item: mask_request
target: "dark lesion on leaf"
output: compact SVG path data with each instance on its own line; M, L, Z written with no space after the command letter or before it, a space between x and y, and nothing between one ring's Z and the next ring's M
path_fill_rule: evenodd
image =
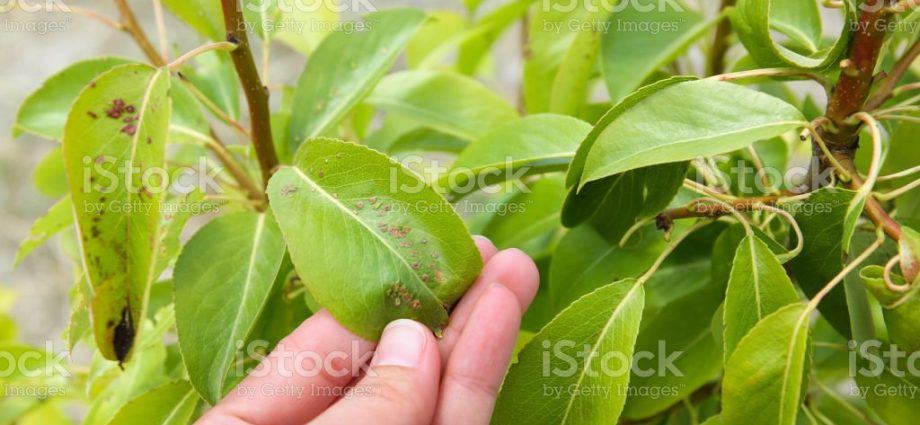
M121 315L121 319L114 329L113 346L116 357L119 363L119 367L123 369L123 365L133 345L136 331L131 312L130 302L122 310Z

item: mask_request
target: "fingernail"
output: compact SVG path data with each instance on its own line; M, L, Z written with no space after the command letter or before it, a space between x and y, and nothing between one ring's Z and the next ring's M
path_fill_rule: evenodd
M426 332L421 324L408 319L401 319L392 322L385 328L372 363L379 366L388 366L417 367L421 361L427 342Z

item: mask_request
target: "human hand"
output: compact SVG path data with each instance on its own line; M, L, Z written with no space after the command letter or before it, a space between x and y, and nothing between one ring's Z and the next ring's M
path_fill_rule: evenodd
M480 276L453 311L440 341L425 326L410 320L397 320L387 326L378 345L360 339L338 324L327 311L322 310L305 321L276 347L253 372L200 420L198 424L302 424L311 421L315 424L452 424L475 425L489 422L497 393L513 352L522 315L535 296L539 280L536 266L526 254L516 249L498 251L489 240L478 236L476 240L485 264Z

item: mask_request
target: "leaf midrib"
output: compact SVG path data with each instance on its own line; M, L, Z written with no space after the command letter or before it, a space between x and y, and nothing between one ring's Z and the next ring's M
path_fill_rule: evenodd
M228 339L230 344L223 346L222 360L220 374L218 377L216 391L219 396L222 392L226 376L226 372L222 367L229 363L229 358L232 354L230 347L236 347L233 344L239 330L243 310L252 287L254 266L256 262L259 243L262 237L266 216L265 214L260 214L256 223L249 261L247 268L246 276L240 298L242 300L236 312L233 323L230 329L231 332Z
M602 341L612 326L615 318L619 316L622 310L637 289L641 287L642 281L635 280L632 284L632 288L624 295L621 301L617 306L608 319L596 341ZM597 354L599 344L595 343L585 360L584 365L581 370L575 384L575 388L580 388L583 380L586 375L587 367L590 362ZM565 424L571 410L576 396L569 397L564 415L560 421L560 424Z
M740 134L749 131L789 125L802 125L803 121L777 121L766 124L756 126L746 127L738 130L719 133L693 138L686 139L662 145L657 145L623 156L612 162L608 163L603 167L598 169L594 172L589 174L587 178L584 177L579 189L589 182L597 180L610 175L619 174L629 170L619 170L620 165L638 156L648 155L663 149L671 149L677 146L689 144L716 138L726 138ZM588 157L591 157L591 152L598 148L598 144L594 144L588 153ZM596 178L597 171L598 170L607 175ZM598 136L598 140L606 133L610 126L609 126ZM756 143L756 141L749 143L751 144Z
M395 257L402 263L414 278L418 286L431 297L440 302L440 298L423 282L403 256L384 238L337 199L330 195L325 188L316 183L311 179L301 170L295 166L286 167L292 169L298 177L312 187L316 188L318 193L321 193L323 196L340 210L344 212L346 216L350 217L383 245Z

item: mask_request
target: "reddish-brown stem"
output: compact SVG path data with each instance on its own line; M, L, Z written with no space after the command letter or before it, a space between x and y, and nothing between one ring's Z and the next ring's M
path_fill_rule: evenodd
M660 213L656 218L656 223L658 228L664 230L670 229L673 220L691 218L716 218L738 212L743 212L755 209L755 205L774 205L782 199L782 196L775 195L761 197L739 198L730 200L726 200L724 204L719 203L699 202L692 203L686 206L666 210Z
M920 54L920 40L916 40L913 44L897 62L890 72L878 85L873 96L867 101L865 110L870 111L877 109L886 101L891 98L893 92L897 84L908 70L914 61Z
M864 210L866 214L877 227L881 227L888 236L897 241L901 239L902 231L900 224L895 221L884 209L880 203L871 195L867 198ZM864 184L852 159L846 158L841 161L842 165L847 168L852 177L849 183L850 188L857 191Z
M865 0L858 21L858 28L852 42L849 57L840 63L841 71L840 77L828 104L826 116L830 120L831 128L822 128L823 138L832 149L854 149L858 141L858 133L862 123L850 123L847 119L852 115L862 110L868 97L874 77L874 72L885 37L885 27L890 15L883 7L884 0Z
M130 34L149 60L157 67L161 67L167 65L164 59L146 36L136 19L135 15L125 0L114 0L121 16L121 25L124 31Z
M270 115L268 103L269 91L262 83L251 50L238 0L221 0L228 41L239 45L230 54L235 66L247 100L251 123L252 142L261 170L263 181L266 186L273 171L278 164L278 160L272 138Z

